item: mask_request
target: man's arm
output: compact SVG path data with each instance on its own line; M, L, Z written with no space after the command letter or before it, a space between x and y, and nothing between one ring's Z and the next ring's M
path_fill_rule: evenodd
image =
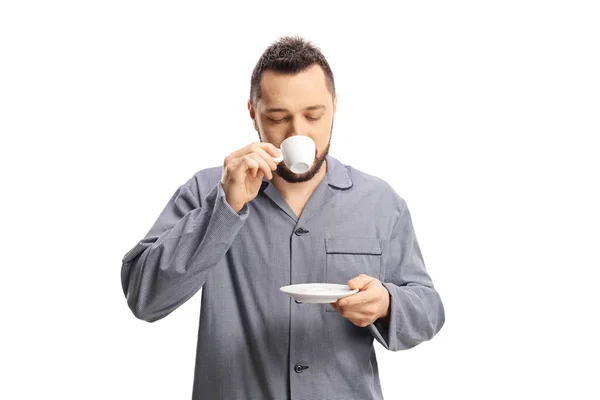
M198 176L194 177L177 189L146 236L122 258L121 278L123 290L129 307L137 318L150 322L154 322L166 316L194 295L204 284L212 267L217 264L227 251L248 216L247 204L236 214L227 201L220 180L204 198L200 200Z
M382 283L389 293L389 306L387 314L368 326L376 340L382 344L386 349L393 351L408 349L433 338L441 329L445 321L445 312L440 296L434 288L432 281L426 270L422 256L413 227L410 213L403 199L400 214L394 226L384 254L384 263L385 277Z

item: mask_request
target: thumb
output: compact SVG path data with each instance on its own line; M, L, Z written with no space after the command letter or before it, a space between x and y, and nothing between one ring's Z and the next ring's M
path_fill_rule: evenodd
M361 290L368 285L368 283L375 279L365 274L361 274L348 281L348 286L352 289L357 289Z

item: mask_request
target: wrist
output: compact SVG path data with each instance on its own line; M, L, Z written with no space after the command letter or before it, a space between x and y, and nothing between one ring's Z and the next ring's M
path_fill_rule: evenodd
M384 300L383 299L384 303L383 309L378 318L377 317L377 321L381 322L385 327L389 326L390 317L390 313L391 295L385 286L381 285L385 288L385 293L383 294Z
M241 204L232 202L227 199L227 195L225 195L225 199L226 201L233 210L237 213L239 213L242 208L244 207L245 203Z
M231 208L237 213L241 212L239 211L243 208L243 204L242 206L232 205L230 203Z

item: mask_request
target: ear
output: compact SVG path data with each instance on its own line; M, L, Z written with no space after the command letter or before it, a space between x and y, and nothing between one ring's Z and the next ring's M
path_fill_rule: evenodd
M253 106L252 105L251 100L248 100L247 106L250 114L251 119L253 120L253 124L256 131L258 131L258 129L256 117L256 112Z

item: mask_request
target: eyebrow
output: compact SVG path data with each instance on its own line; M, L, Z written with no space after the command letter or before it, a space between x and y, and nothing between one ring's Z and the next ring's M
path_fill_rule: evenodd
M288 112L289 110L285 108L274 107L270 107L265 110L265 112L269 113L276 112ZM302 110L308 110L308 111L324 109L327 108L323 105L319 104L320 105L314 105L306 107Z

